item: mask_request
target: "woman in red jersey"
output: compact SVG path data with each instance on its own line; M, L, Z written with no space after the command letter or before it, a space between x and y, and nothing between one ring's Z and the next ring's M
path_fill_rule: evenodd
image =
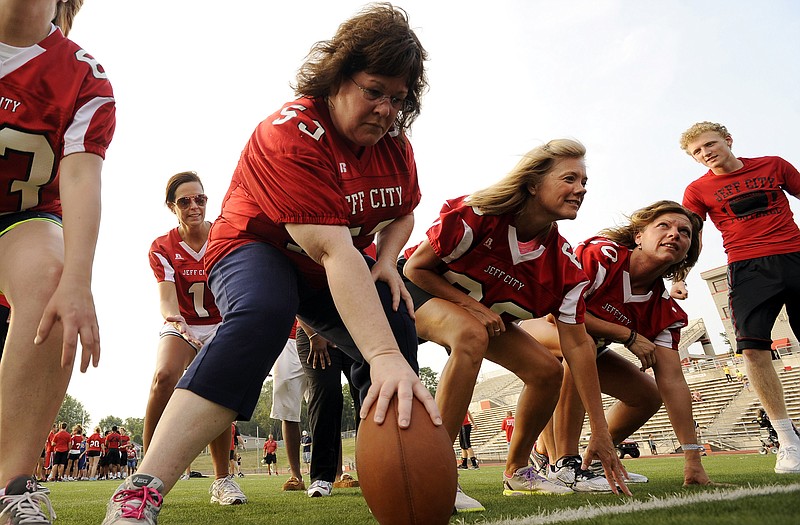
M100 355L99 334L91 286L92 267L100 220L100 178L103 161L115 128L115 101L105 71L92 56L65 37L83 0L0 0L0 93L4 99L4 109L0 114L0 253L0 289L14 312L0 365L0 517L17 521L20 516L36 516L44 523L52 517L48 497L30 479L45 438L64 398L80 341L80 370L85 373L90 362L96 367Z

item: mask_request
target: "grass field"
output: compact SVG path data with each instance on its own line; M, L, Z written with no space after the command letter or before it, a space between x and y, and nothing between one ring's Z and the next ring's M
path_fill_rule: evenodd
M734 486L715 489L697 487L682 489L682 458L678 456L624 460L626 467L651 478L648 484L632 485L633 499L609 495L587 495L503 497L500 482L503 467L487 465L476 471L460 471L460 481L466 492L484 504L487 512L455 516L450 523L466 524L471 523L516 525L540 523L581 523L597 525L669 525L676 524L699 525L787 525L800 523L800 475L776 475L773 471L775 455L761 456L757 454L715 455L704 458L705 466L713 480ZM374 523L359 489L336 490L331 498L308 498L304 492L283 493L280 488L287 476L248 475L238 480L250 501L247 505L224 507L210 504L208 491L212 478L181 480L168 496L160 518L162 524L200 525L221 524L300 524L307 525L336 524L357 525ZM58 514L57 525L98 524L103 520L106 502L119 482L102 481L48 484L54 506ZM392 472L386 472L387 489L391 488Z

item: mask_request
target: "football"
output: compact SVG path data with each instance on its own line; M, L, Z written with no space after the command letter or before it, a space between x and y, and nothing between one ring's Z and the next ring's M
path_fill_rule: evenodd
M443 426L438 427L433 424L423 404L414 397L411 424L407 429L399 429L397 422L397 396L391 400L385 421L380 426L373 421L375 404L371 408L368 417L361 422L357 435L356 452L356 466L363 495L373 515L381 525L408 524L430 525L447 524L453 512L457 483L457 474L452 444Z

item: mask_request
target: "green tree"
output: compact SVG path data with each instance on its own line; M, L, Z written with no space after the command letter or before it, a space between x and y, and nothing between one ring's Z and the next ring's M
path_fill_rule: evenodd
M131 438L131 440L137 443L142 443L142 438L143 432L144 422L143 418L138 418L128 417L122 425L127 429L128 433Z
M356 419L359 417L355 410L355 405L350 389L349 384L346 383L342 385L343 404L341 422L341 431L348 431L356 429Z
M124 426L121 418L111 415L109 415L99 421L98 425L103 431L110 430L112 426Z
M69 428L76 424L80 424L85 427L90 425L91 421L90 415L79 401L68 394L66 394L58 413L56 422L67 422Z
M419 372L419 376L421 381L424 386L428 389L432 396L435 396L438 386L438 374L429 367L422 367Z

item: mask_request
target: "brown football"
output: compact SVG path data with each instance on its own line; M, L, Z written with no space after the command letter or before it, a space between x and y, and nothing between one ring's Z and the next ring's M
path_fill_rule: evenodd
M435 525L448 523L453 511L457 485L457 474L452 444L443 426L435 427L421 402L414 397L410 427L406 429L399 429L397 422L397 400L396 395L391 401L384 424L378 425L373 420L375 404L371 407L368 417L360 424L357 436L356 457L358 475L363 495L373 515L381 525Z

